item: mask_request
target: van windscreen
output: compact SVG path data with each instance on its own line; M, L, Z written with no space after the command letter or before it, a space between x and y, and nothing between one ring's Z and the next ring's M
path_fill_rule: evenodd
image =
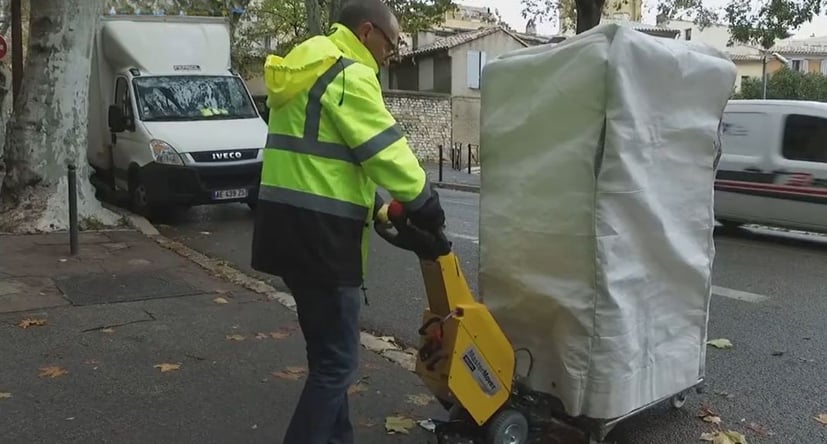
M230 76L154 76L134 78L133 82L139 115L142 121L176 121L257 118L256 109L239 78Z

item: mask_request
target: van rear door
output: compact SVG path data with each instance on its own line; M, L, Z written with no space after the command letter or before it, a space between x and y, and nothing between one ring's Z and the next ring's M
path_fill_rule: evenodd
M766 211L771 205L769 197L761 191L762 186L773 183L772 167L769 154L778 142L777 131L772 130L777 127L777 115L743 107L734 107L726 110L723 117L722 140L722 152L715 183L715 217L720 221L752 222L759 220L766 220Z
M782 116L783 132L782 142L772 154L775 166L774 170L777 198L772 200L771 214L773 218L781 221L784 225L820 231L827 229L827 113L818 109L809 110L801 108L791 110Z

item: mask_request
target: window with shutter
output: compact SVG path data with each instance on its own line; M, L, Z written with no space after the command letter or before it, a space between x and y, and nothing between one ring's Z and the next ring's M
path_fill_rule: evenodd
M473 50L468 50L467 55L467 86L472 89L479 89L480 85L480 70L481 52Z

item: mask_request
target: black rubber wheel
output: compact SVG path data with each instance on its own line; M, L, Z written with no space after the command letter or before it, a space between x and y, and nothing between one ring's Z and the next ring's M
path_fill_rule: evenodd
M155 216L155 208L148 203L146 186L140 178L140 174L136 171L130 175L129 184L130 206L132 210L139 215L149 218Z
M529 429L526 417L521 413L515 410L507 409L496 414L486 427L485 434L485 444L526 444L528 441L528 435Z
M687 392L683 392L673 396L670 400L671 406L675 409L679 409L683 408L686 402L687 398Z

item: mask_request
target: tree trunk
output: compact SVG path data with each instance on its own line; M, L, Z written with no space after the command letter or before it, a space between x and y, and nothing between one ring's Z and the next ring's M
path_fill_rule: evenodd
M313 36L322 34L322 18L320 0L304 0L308 20L307 24L310 35Z
M9 125L6 149L6 162L8 170L4 183L0 230L19 232L54 231L66 229L68 225L68 197L67 164L71 162L77 166L78 190L78 211L80 219L93 219L105 225L115 225L118 221L118 216L102 208L89 181L90 169L87 159L88 96L91 67L91 54L94 31L103 7L103 0L87 0L76 2L61 0L31 0L31 9L28 57L18 103Z
M606 0L575 0L577 17L576 24L576 33L579 34L589 30L599 25L605 1Z
M329 20L327 21L331 24L338 19L339 13L341 9L342 4L342 0L327 0L328 4L328 14Z
M2 194L2 185L5 175L4 149L5 145L5 131L11 112L12 94L10 94L12 87L11 56L11 40L6 38L7 50L6 61L0 65L0 194ZM4 36L8 36L11 23L11 0L0 0L0 10L3 14L3 18L0 22L0 33Z

